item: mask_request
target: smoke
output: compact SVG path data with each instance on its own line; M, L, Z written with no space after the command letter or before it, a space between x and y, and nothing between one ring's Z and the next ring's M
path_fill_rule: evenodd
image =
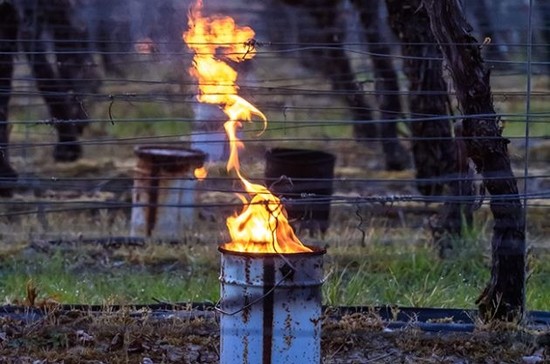
M87 28L91 41L96 45L96 49L100 50L107 49L114 52L127 52L132 49L133 45L144 39L151 39L155 44L157 51L164 53L181 51L183 47L181 35L187 25L186 16L188 8L191 2L187 0L130 0L126 1L120 0L116 1L110 0L73 0L75 18Z

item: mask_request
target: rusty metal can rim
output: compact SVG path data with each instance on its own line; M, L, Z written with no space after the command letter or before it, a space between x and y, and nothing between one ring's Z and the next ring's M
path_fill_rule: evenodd
M309 256L322 255L326 254L327 250L316 246L306 245L305 246L313 250L310 252L284 253L259 253L243 252L231 250L224 248L222 243L222 245L218 246L218 251L224 254L239 256L250 258L264 258L281 256L286 257L305 257Z
M320 280L314 281L313 280L309 282L304 280L299 284L294 283L290 285L291 284L286 284L282 281L276 282L274 287L278 289L293 289L314 287L323 285L326 280L324 276ZM222 283L229 285L247 287L254 288L265 287L265 283L260 283L256 284L250 283L245 280L241 281L224 279L220 277L219 280Z
M140 158L140 159L153 160L169 158L175 161L184 160L188 162L191 161L198 163L203 163L207 157L207 153L200 150L181 146L166 145L158 144L150 144L146 145L139 145L134 148L134 154ZM167 152L172 151L176 154L160 153L154 154L152 151L163 151Z

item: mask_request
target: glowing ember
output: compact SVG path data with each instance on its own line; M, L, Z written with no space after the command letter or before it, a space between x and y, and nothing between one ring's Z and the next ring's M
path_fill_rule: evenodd
M238 27L231 17L206 17L202 15L202 0L198 0L190 10L188 23L189 29L183 35L183 39L194 54L193 65L188 72L199 81L199 90L198 101L220 105L229 119L224 125L230 144L230 154L227 164L227 171L235 170L250 197L250 202L245 196L240 196L245 206L240 214L227 218L227 224L232 241L223 246L226 250L261 253L289 253L310 252L311 250L299 241L288 222L285 210L278 198L271 194L266 187L250 182L241 175L238 151L245 146L237 137L237 128L242 127L242 121L250 121L254 115L263 120L265 129L267 120L264 114L254 106L237 94L238 88L236 84L237 72L222 59L240 62L255 56L255 50L251 45L255 32L249 27Z
M199 167L194 170L194 175L198 180L202 180L206 178L207 176L207 169L204 167Z
M135 49L137 53L144 54L148 54L157 53L157 48L155 44L151 38L147 37L138 41L134 46Z

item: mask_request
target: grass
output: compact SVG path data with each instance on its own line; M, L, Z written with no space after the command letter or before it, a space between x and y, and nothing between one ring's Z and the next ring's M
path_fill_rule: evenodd
M179 257L167 260L160 255L154 256L155 265L148 265L135 255L150 254L150 249L144 248L145 252L140 251L122 258L120 249L110 258L115 260L111 263L93 261L94 255L92 251L78 254L64 250L58 250L48 257L38 255L28 260L13 256L3 260L1 272L2 282L0 290L6 302L20 302L24 296L27 283L32 282L37 287L42 299L52 299L62 303L116 304L187 301L214 301L218 294L218 283L214 269L195 263L190 265L184 263L183 258Z
M547 100L545 98L532 100L530 109L533 116L531 118L529 122L529 136L534 138L539 137L550 137L550 124L547 119L548 114L550 111ZM524 117L516 117L512 118L504 118L505 122L504 126L503 135L509 137L520 137L525 136L526 130L526 123ZM521 115L526 113L525 102L519 101L508 101L503 107L503 112ZM537 116L537 114L542 114L543 116Z
M455 249L448 259L440 259L434 248L421 237L415 242L396 236L396 242L391 244L379 242L380 237L373 235L365 248L359 248L355 246L339 246L333 253L335 263L331 269L338 274L330 278L325 287L326 292L325 297L329 304L370 305L391 304L420 307L473 307L473 303L488 278L488 268L484 258L483 230L465 234L464 238L455 242Z
M37 286L41 299L51 298L63 303L109 304L136 304L140 303L198 301L216 302L219 297L219 255L216 246L227 239L224 224L226 214L217 208L211 218L198 220L184 238L185 244L174 245L153 243L140 247L106 247L77 243L57 246L39 242L50 239L116 235L127 235L129 227L128 213L104 210L94 213L87 212L47 214L43 223L38 216L32 214L16 218L0 218L0 227L3 233L0 237L0 296L4 302L21 303L26 294L27 282L31 281ZM334 206L330 229L324 237L306 237L305 240L328 246L328 253L325 260L326 281L323 287L325 303L329 305L372 305L391 304L407 306L434 307L475 308L475 300L488 281L490 269L489 242L491 233L486 211L477 211L478 225L455 242L455 248L448 259L441 260L436 251L429 243L429 232L411 217L405 215L402 222L379 216L371 216L367 210L361 212L366 232L365 240L357 228L356 207ZM547 283L550 278L549 253L531 253L529 266L531 274L527 288L527 308L534 310L550 310L550 288ZM531 226L544 223L544 214L530 216ZM533 231L530 241L538 239L545 245L544 233ZM5 204L5 212L20 207Z
M187 122L170 120L171 118L186 119L191 120L192 114L190 108L179 105L172 105L168 103L154 102L133 102L128 105L119 105L113 104L112 110L113 123L102 123L100 127L111 136L118 138L145 136L184 136L191 132L191 123ZM98 114L103 115L109 114L107 110L98 110Z
M342 266L335 264L332 268L336 274L330 278L325 287L325 298L330 305L372 305L391 304L420 307L472 307L476 296L480 291L487 278L487 272L483 269L478 269L467 271L462 270L463 261L450 260L440 262L430 248L424 247L405 247L397 253L387 248L371 252L362 263L352 262Z
M0 293L6 302L22 302L28 281L37 286L41 299L50 298L62 303L121 304L153 303L157 301L169 302L202 301L216 302L219 297L219 254L212 244L213 238L208 237L201 241L179 245L152 243L148 246L107 248L72 245L52 247L45 246L39 251L23 244L21 249L4 250L0 271ZM459 242L454 256L444 260L439 259L434 249L421 238L411 243L405 236L397 234L390 245L382 237L384 229L377 229L364 247L354 244L351 235L330 234L323 242L329 246L325 262L326 281L323 286L324 303L330 305L376 305L389 304L422 307L475 308L474 302L489 278L489 263L486 255L485 232L470 236ZM531 272L527 294L528 309L549 310L550 287L545 283L550 277L550 264L547 255L532 255L530 264Z

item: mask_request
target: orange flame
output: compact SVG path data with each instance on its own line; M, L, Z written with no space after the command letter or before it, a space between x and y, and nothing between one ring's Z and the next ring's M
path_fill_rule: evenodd
M244 149L244 144L237 138L237 129L242 127L242 121L251 122L254 115L263 120L265 129L268 120L261 111L237 94L238 88L236 82L238 74L224 59L239 62L255 57L255 49L250 45L255 33L250 27L237 26L231 17L206 17L202 15L202 0L198 0L189 12L188 30L183 35L184 41L194 53L193 66L189 70L190 74L199 81L199 94L197 98L201 102L220 105L229 119L224 125L230 144L230 154L227 164L227 171L234 170L241 181L250 197L250 202L245 196L239 196L244 204L242 212L227 218L227 224L232 241L225 244L223 248L234 251L257 253L287 253L310 252L311 250L300 242L288 222L285 210L279 199L270 193L266 187L249 182L240 172L239 149Z
M199 167L194 170L194 175L198 180L202 180L206 178L208 173L206 168L204 167Z

